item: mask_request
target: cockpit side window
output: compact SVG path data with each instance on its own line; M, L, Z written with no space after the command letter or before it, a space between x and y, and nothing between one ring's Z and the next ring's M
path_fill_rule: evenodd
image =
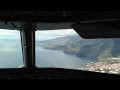
M22 52L21 43L20 36L20 32L16 30L10 30L4 29L0 29L0 68L18 68L23 66Z

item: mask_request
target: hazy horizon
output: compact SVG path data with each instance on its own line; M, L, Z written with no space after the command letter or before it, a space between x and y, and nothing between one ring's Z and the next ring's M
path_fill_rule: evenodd
M78 34L72 29L64 29L60 30L52 30L38 31L40 30L36 31L36 35L37 41L46 40L54 39L60 37L64 37L69 35L73 35ZM3 29L0 29L0 37L1 41L3 39L20 39L20 32L16 30L9 30L5 29L7 30Z

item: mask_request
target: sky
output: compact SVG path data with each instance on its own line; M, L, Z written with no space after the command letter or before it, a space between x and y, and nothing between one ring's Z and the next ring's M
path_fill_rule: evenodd
M10 30L0 29L0 39L15 39L13 38L19 39L20 37L19 38L20 34L17 30Z
M58 37L64 37L70 35L76 35L77 33L72 29L64 29L62 30L51 30L41 31L37 31L36 34L36 39L39 40L43 40L54 39Z
M47 30L41 31L37 30L36 33L36 39L39 40L44 40L53 39L59 37L63 37L69 35L76 35L77 33L72 29L63 29L61 30ZM20 39L20 32L16 30L10 30L0 29L0 39Z

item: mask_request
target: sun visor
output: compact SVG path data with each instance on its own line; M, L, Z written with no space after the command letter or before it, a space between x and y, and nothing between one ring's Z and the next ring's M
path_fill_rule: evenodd
M80 24L74 24L70 26L73 28L77 33L78 31L78 33L81 37L86 39L99 38L120 38L120 24L116 23L118 24L110 23L112 24L108 23L102 22L104 23L94 23Z

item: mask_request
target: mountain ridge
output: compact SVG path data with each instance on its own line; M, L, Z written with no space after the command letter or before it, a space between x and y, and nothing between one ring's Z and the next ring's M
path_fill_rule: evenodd
M38 42L38 45L44 48L45 49L61 50L65 53L77 56L78 57L86 57L92 59L97 59L111 57L119 57L120 55L120 47L119 49L120 44L120 40L118 39L83 39L78 35L74 35L70 36L62 37L51 40L47 40Z

